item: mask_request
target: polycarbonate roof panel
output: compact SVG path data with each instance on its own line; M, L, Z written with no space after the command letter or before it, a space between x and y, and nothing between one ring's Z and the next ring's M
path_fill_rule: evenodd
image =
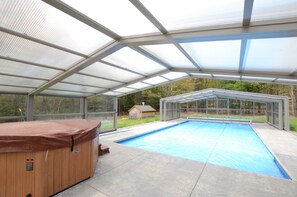
M297 1L295 0L256 0L255 2L254 0L252 15L251 22L258 21L269 20L273 20L280 19L297 17Z
M125 87L121 87L123 88L116 89L112 91L123 93L126 93L131 92L136 90L134 89L129 88Z
M168 79L172 80L187 76L187 74L186 73L178 72L170 72L168 73L162 75L162 76Z
M288 73L292 72L297 69L297 57L296 53L297 49L297 40L296 36L291 38L285 38L263 39L259 39L251 40L247 51L246 60L244 68L245 71L261 71L267 73L267 72Z
M137 89L146 88L144 87L149 87L150 85L145 83L139 82L132 84L126 87L128 87Z
M238 70L239 65L241 42L240 40L230 40L226 41L219 41L203 42L187 43L181 44L184 48L199 65L204 69L208 69L229 70Z
M162 77L158 76L156 77L154 77L143 81L143 82L148 83L154 85L165 82L169 81L168 80Z
M69 0L62 0L67 4L81 12L109 29L122 36L134 35L139 34L150 33L155 32L159 32L157 28L147 19L141 13L133 4L128 1L118 0L99 1L93 0L75 0L77 1Z
M31 79L23 78L8 76L0 75L0 84L11 85L21 86L38 87L42 85L42 84L46 82L46 81Z
M69 77L62 81L68 82L77 83L84 85L89 85L101 87L110 88L114 86L121 85L121 83L116 82L92 77L76 74L73 75Z
M157 57L173 67L178 68L197 68L178 50L177 46L176 48L173 44L163 44L161 45L149 45L143 46L141 47L156 57Z
M49 79L60 73L61 73L61 71L40 67L22 63L16 62L0 59L0 73L2 73L16 75L31 77L36 77L45 79Z
M98 31L79 21L64 13L41 1L31 0L0 0L0 26L28 35L32 37L36 38L83 53L88 54L99 48L111 40L111 39Z
M103 60L107 62L112 63L121 67L136 71L143 74L149 74L160 71L164 70L165 68L152 60L129 48L126 47L120 50L119 50L104 58Z
M238 23L242 23L243 18L244 0L185 0L181 1L163 0L140 0L144 5L160 22L168 30L176 30L190 28L209 26L217 25Z
M32 91L34 89L28 88L13 87L5 86L1 86L0 84L0 88L1 92L6 92L10 93L8 92L15 93L28 93Z
M110 92L103 93L103 95L113 96L117 96L123 93L115 92L110 91Z
M54 95L63 96L68 97L66 96L72 97L70 96L75 97L83 97L91 95L86 93L81 93L73 92L65 91L49 90L45 90L43 91L39 94L46 95Z
M27 61L46 65L59 68L67 68L82 58L78 56L56 49L27 40L1 32L0 33L1 42L0 49L0 56L6 56Z
M108 78L117 80L121 81L126 82L138 79L139 78L143 76L136 74L117 68L113 67L103 63L97 62L95 63L80 71L82 73L96 75L96 76Z
M56 84L50 87L52 89L56 89L72 91L84 92L97 93L106 89L91 87L83 86L71 84L59 83Z

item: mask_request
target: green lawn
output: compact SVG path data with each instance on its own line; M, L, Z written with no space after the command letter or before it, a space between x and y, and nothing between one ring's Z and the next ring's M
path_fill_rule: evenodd
M297 132L297 118L296 117L294 118L290 118L290 130L293 131Z
M120 128L127 127L135 125L147 123L157 121L161 120L160 119L160 115L154 115L156 116L142 119L129 119L129 117L127 116L119 116L118 119L118 126L117 124L118 128Z

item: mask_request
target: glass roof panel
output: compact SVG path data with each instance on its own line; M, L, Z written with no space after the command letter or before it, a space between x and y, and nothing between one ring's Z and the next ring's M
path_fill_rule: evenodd
M119 50L104 58L103 60L107 62L112 63L121 67L136 71L140 73L146 74L150 74L156 72L164 70L165 68L152 60L129 48L126 47L120 50Z
M22 86L37 87L41 85L46 82L46 81L31 79L15 77L10 76L0 75L0 84L11 85Z
M188 75L186 73L178 72L170 72L168 73L162 75L162 76L168 79L172 80L177 79Z
M110 0L102 2L103 1L85 0L75 0L77 1L69 0L62 0L66 3L99 23L109 29L122 36L141 34L147 33L158 32L158 30L149 20L145 18L145 16L141 14L133 4L128 1L118 0Z
M97 93L106 89L91 87L83 86L71 84L59 83L58 83L54 85L49 88L54 89L67 90L72 91L70 90L84 92Z
M139 78L143 76L139 75L138 75L124 70L107 65L99 62L97 62L80 71L82 73L96 75L96 76L108 78L126 82L138 79Z
M68 68L68 67L82 58L78 56L56 49L27 40L1 32L0 33L1 42L0 49L0 56L6 56L27 61L47 65L54 67L61 68Z
M123 93L115 92L110 91L110 92L103 93L103 95L116 96L120 95L121 94Z
M173 67L180 68L197 68L178 50L177 46L176 48L173 44L163 44L161 45L148 45L141 47L156 57L157 57L167 63Z
M31 0L22 1L24 0L0 0L0 26L46 41L67 48L83 53L88 54L102 46L112 39L79 21L66 14L41 1Z
M189 28L202 27L207 26L227 24L238 23L242 23L243 18L244 0L207 0L209 1L201 0L185 0L181 1L163 0L160 1L156 0L140 0L149 11L164 25L167 30L175 30Z
M65 91L49 90L45 90L43 91L39 94L46 95L54 95L70 97L72 96L73 97L83 97L91 95L86 93L81 93L73 92Z
M247 51L246 60L244 68L245 71L262 71L266 73L268 72L272 72L289 73L294 71L297 67L297 58L296 54L297 48L297 40L296 36L291 38L285 38L263 39L259 39L251 40Z
M199 65L201 65L202 69L213 69L234 70L238 71L240 55L241 40L229 40L227 41L219 41L203 42L187 43L181 44L184 48Z
M161 83L162 83L167 81L169 81L164 78L159 76L155 77L154 77L143 81L143 82L155 85Z
M295 0L256 0L258 1L254 1L251 22L258 21L269 20L273 20L280 19L297 17L297 1Z
M123 93L126 93L131 92L136 90L134 89L128 88L126 87L122 87L124 88L120 88L112 91Z
M32 91L34 89L28 88L13 87L5 86L1 86L0 84L0 93L3 92L19 93L28 93Z
M68 82L77 83L84 85L91 85L101 87L110 88L114 86L121 85L121 83L110 81L102 79L92 77L76 74L73 75L69 77L62 81Z
M150 85L145 83L139 82L132 84L126 87L128 87L137 89L146 88L144 87L149 87Z
M0 73L11 74L23 76L32 77L36 77L40 78L49 79L62 72L57 70L52 69L44 68L27 64L16 62L0 59Z

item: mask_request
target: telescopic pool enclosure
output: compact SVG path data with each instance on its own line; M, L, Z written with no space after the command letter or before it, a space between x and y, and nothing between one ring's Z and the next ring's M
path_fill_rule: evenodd
M249 81L293 85L297 85L297 0L182 0L164 0L160 1L144 0L108 0L104 1L86 0L0 0L0 89L1 97L5 94L16 94L23 98L23 110L28 120L69 117L109 119L110 124L109 129L116 129L117 97L190 77ZM34 108L40 100L35 97L45 98L49 96L74 98L75 110L62 114L53 114L37 112ZM0 120L19 119L13 114L5 114ZM95 105L99 99L102 106ZM278 103L273 101L265 101L265 103ZM278 110L270 110L272 114Z
M218 117L232 119L236 118L237 120L247 115L249 120L253 120L255 116L265 116L265 121L273 125L282 130L289 130L289 104L288 97L282 96L277 96L265 94L246 92L225 90L223 89L207 89L203 90L164 98L160 99L160 119L164 121L180 118L182 113L185 112L188 118L203 117L207 116L214 117Z

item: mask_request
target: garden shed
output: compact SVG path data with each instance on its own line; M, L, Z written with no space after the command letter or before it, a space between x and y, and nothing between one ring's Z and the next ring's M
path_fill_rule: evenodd
M152 107L149 105L135 105L130 109L129 110L129 118L132 119L140 119L142 118L151 117L155 116L156 112L156 110Z

